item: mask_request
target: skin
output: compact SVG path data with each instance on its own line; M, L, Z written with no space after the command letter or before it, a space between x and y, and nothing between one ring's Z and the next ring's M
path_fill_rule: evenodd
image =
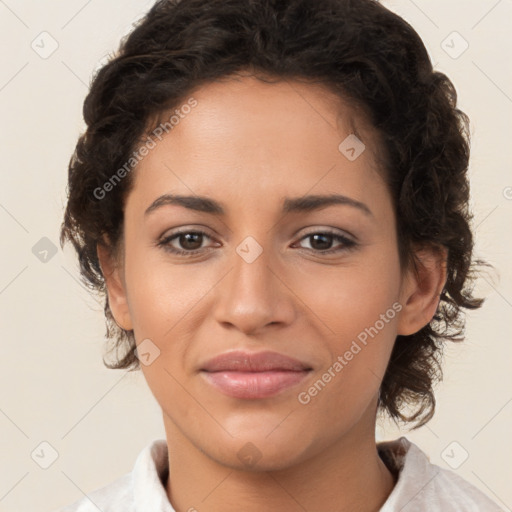
M422 262L418 275L400 270L393 203L377 167L378 138L357 113L322 86L291 81L267 84L248 75L205 85L192 94L199 104L143 159L136 170L134 185L127 198L121 258L98 245L98 253L107 284L109 302L118 326L133 330L138 344L149 337L161 353L150 365L140 365L148 384L162 410L169 453L170 476L165 489L176 512L194 511L378 511L392 490L396 480L378 456L374 435L378 392L396 336L414 334L433 318L446 277L441 256L425 248L417 253ZM207 359L235 348L254 352L272 350L309 363L313 370L306 380L276 396L258 400L237 399L221 394L204 380L198 370ZM396 302L402 308L306 406L296 397L315 383L363 331L374 324ZM282 214L283 198L341 193L368 206L371 215L349 205L331 205L315 211ZM145 216L144 211L163 193L206 196L223 204L225 215L217 216L168 203ZM157 242L181 229L206 231L208 236L188 241L177 237L166 245L189 251L199 247L199 253L189 257L169 253ZM349 161L337 147L354 130L350 120L354 118L367 149L354 161ZM255 239L264 252L250 264L235 251L248 235ZM334 237L316 241L310 236L329 229L358 243L351 250ZM254 455L252 466L237 454L242 449ZM321 254L330 248L339 252Z

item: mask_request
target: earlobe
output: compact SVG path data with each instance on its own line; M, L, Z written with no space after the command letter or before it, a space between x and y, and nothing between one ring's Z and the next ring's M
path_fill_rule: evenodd
M433 247L420 250L416 252L417 266L417 272L411 269L403 286L401 298L402 309L398 323L398 335L410 335L419 331L431 321L437 309L442 291L446 282L447 249L443 247L439 248Z
M132 330L133 328L129 311L125 283L122 274L122 270L119 264L115 259L112 253L111 247L107 242L97 244L97 253L98 259L106 285L109 305L113 316L118 326L125 330Z

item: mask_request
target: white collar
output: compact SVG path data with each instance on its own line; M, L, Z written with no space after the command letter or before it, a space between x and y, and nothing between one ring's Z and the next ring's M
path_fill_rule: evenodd
M432 464L422 450L403 436L397 440L378 443L377 448L381 457L391 471L398 475L398 479L393 490L379 512L501 512L500 508L475 487L453 472ZM165 439L157 439L150 443L139 453L132 471L108 485L98 490L61 512L97 512L98 508L118 512L175 512L168 499L165 486L168 474L168 447Z

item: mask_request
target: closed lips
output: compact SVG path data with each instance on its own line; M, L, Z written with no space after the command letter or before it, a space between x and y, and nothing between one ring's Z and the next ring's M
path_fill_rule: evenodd
M307 371L312 369L311 366L296 359L274 352L267 351L256 353L251 353L239 351L235 351L222 354L211 359L201 368L203 371L212 372L232 371L237 372L258 372L281 371Z
M222 354L208 361L202 368L201 374L208 384L224 395L237 399L253 400L269 398L297 385L307 376L312 369L310 365L275 352L268 352L252 353L237 351Z

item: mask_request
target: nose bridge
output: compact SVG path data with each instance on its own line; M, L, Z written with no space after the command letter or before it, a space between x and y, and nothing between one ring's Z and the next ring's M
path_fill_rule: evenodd
M270 298L276 294L270 293L274 287L272 281L274 278L271 271L271 250L267 243L264 248L254 237L250 236L242 241L236 248L236 255L232 255L233 267L230 286L232 299L240 306L245 303L247 308L256 308L262 312L270 307Z
M269 240L263 247L253 236L247 236L236 248L236 255L233 259L234 271L234 279L235 283L240 282L242 290L246 290L257 296L262 292L269 291L272 286L270 282L272 278L271 265L273 258Z
M216 315L217 321L234 325L244 332L253 331L270 323L287 322L291 320L292 306L286 294L286 288L280 282L275 273L278 266L272 252L271 243L266 247L259 243L254 237L248 236L237 246L230 261L231 270L220 285L218 299L216 303Z

